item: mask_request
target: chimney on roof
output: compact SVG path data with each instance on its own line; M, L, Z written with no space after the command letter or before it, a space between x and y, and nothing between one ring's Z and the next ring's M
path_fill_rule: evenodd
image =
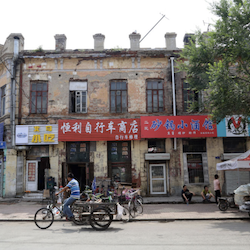
M129 35L130 43L130 49L133 50L140 50L140 41L141 35L138 33L134 32Z
M173 32L169 32L171 33L167 33L165 34L165 38L166 46L167 50L175 50L176 48L176 38L177 34Z
M195 34L191 33L186 33L184 36L183 43L184 41L184 46L187 45L188 45L192 42L190 41L195 42L193 38L191 37Z
M62 51L66 49L66 43L67 37L63 34L57 34L54 36L55 40L55 50L58 51Z
M103 34L99 33L94 35L93 34L94 42L94 49L95 51L99 51L104 50L104 44L105 36Z

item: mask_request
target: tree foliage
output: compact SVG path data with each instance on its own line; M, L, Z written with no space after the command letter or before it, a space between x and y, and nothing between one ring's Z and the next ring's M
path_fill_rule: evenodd
M181 71L185 71L187 75L186 79L192 89L198 92L203 92L205 96L203 103L205 110L212 115L214 119L218 122L228 115L243 115L250 118L250 0L222 0L218 3L213 3L211 6L212 11L218 18L214 26L213 31L204 33L197 31L193 38L189 45L186 45L181 54L181 59L178 66ZM195 103L192 104L190 109L195 108Z

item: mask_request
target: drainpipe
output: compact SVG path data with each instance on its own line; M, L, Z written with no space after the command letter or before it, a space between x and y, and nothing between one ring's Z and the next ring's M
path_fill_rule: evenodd
M174 69L174 57L170 57L171 63L172 79L172 83L173 99L173 115L176 116L176 101L175 88L175 84ZM174 139L174 150L178 149L177 148L177 141L175 137Z
M19 87L19 100L18 115L18 125L22 124L21 123L22 111L22 81L23 77L22 73L23 67L23 63L21 63L20 66L20 72Z
M11 112L10 116L11 122L11 132L12 148L16 147L15 146L15 118L16 100L16 86L15 88L16 83L15 79L16 73L16 68L18 56L19 50L19 37L15 36L14 39L14 53L12 61L11 72Z

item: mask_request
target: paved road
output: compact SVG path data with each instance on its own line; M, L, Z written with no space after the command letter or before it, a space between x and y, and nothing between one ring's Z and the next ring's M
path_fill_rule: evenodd
M240 219L238 218L250 219L248 213L243 213L236 209L230 209L225 212L221 212L218 208L215 203L207 204L190 204L189 205L183 204L147 204L143 205L144 210L142 215L138 216L136 219L143 220L147 220L178 219ZM0 220L19 220L17 219L26 220L33 220L35 212L40 208L45 206L40 203L32 202L21 202L17 203L0 203Z
M127 223L117 222L113 222L108 230L101 232L94 231L90 226L76 226L70 222L54 223L48 230L41 230L37 228L33 222L0 222L0 249L22 250L37 249L35 250L68 249L80 250L84 249L99 250L126 250L124 249L143 250L151 249L156 250L160 249L183 250L206 250L204 249L222 250L249 249L250 243L250 221L192 221L156 222L133 222Z

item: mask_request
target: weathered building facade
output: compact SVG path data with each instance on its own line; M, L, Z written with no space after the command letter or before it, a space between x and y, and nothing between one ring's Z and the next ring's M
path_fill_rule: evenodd
M105 36L101 34L94 35L94 50L66 50L66 35L55 35L55 50L47 51L40 49L36 51L27 51L20 47L16 64L17 72L15 76L16 85L15 100L15 137L11 139L11 127L14 123L8 116L2 114L1 119L5 124L5 140L8 147L4 151L6 158L1 171L3 191L2 196L13 196L29 191L46 190L46 181L49 176L55 177L57 185L64 185L68 171L73 172L79 181L82 191L86 184L90 184L94 177L112 181L117 180L141 188L143 195L179 195L183 184L188 184L190 189L199 193L205 184L211 184L216 170L216 163L221 161L220 157L226 153L238 153L250 147L248 136L235 144L245 144L236 152L232 149L225 152L225 138L210 133L215 129L209 127L206 116L200 125L204 127L204 132L198 136L194 127L190 128L190 135L180 131L188 127L186 121L190 118L186 104L191 94L185 83L184 73L175 72L174 65L180 51L175 44L176 33L165 33L166 48L156 49L140 49L140 34L134 33L129 35L131 49L104 49ZM0 88L6 87L6 111L10 106L11 77L2 62L0 70ZM155 132L163 125L168 134L148 134L146 130ZM8 60L4 58L5 52L2 45L0 48L2 61L6 64ZM176 114L180 119L174 128L173 118ZM200 115L191 114L194 120L202 119ZM153 117L152 125L147 126L147 120ZM181 135L174 134L178 125ZM23 37L19 34L20 43L23 47ZM15 36L11 34L4 46Z

